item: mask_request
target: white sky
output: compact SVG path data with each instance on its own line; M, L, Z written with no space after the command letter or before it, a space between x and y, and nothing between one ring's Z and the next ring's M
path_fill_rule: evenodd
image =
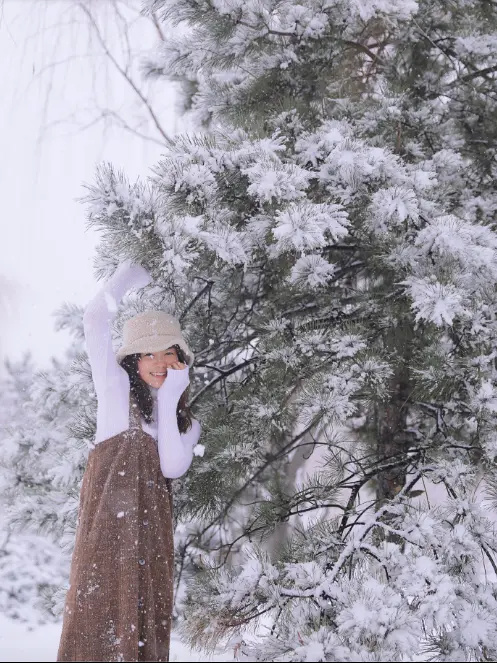
M79 52L98 51L94 43L89 45L86 25L60 26L74 20L75 13L73 0L0 0L0 78L2 85L0 106L0 357L16 359L29 349L41 366L67 346L67 335L53 331L53 313L65 300L84 305L99 287L93 276L93 251L98 238L94 232L85 230L85 208L76 199L84 195L83 182L93 182L97 163L107 161L124 170L132 180L144 175L161 154L160 146L136 137L123 129L107 128L99 123L84 131L72 122L47 126L87 107L98 97L100 104L119 110L128 118L145 116L126 82L106 64L106 59L72 60L67 64L39 74L43 67ZM161 82L157 87L162 108L160 117L168 134L174 131L173 90ZM146 25L138 23L132 36L146 50L154 46L156 37ZM109 21L108 30L111 39L115 24ZM84 112L78 119L88 121L92 116ZM97 0L100 10L106 0ZM144 131L153 131L144 124Z

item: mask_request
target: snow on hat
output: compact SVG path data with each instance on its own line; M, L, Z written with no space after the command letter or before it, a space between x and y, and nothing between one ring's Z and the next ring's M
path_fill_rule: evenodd
M173 316L161 311L148 311L137 315L125 322L123 329L123 343L117 354L117 360L120 361L129 354L156 352L165 350L177 344L184 352L189 366L193 366L194 355L183 338L179 321Z

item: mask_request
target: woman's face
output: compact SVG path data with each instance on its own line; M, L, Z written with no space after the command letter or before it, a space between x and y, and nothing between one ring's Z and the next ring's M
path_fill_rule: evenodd
M171 347L166 350L152 353L143 353L138 361L138 372L140 377L150 386L156 388L160 388L166 379L168 369L178 362L178 356L175 348Z

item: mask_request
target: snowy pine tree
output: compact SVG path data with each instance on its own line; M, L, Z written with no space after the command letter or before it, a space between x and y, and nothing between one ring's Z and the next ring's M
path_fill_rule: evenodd
M496 3L481 0L344 2L154 0L148 6L182 28L147 65L150 74L190 79L184 94L194 119L212 128L210 137L177 140L156 172L152 188L157 194L155 217L165 267L191 284L204 277L207 290L194 290L196 313L228 336L195 332L204 366L217 368L222 389L206 388L197 395L199 408L205 408L207 453L201 480L190 474L192 507L201 502L205 523L198 536L219 553L218 562L243 540L247 564L209 572L193 592L188 629L193 641L208 645L231 633L256 660L411 660L427 654L441 660L490 660L495 654L495 529L481 492L495 501L495 319L496 236L494 232L497 39ZM327 449L315 474L289 494L283 476L286 458L308 444ZM294 514L313 513L276 561L249 544ZM426 488L443 487L441 504L431 505ZM265 617L251 648L250 629Z
M181 559L193 580L188 592L185 630L192 642L209 648L223 639L254 660L309 661L400 660L493 660L497 653L496 531L490 509L497 501L496 452L496 320L497 235L494 231L496 24L495 3L485 0L305 0L301 2L264 0L149 0L148 7L179 26L177 41L168 41L147 64L148 73L186 80L185 103L195 121L210 131L172 140L149 182L133 184L104 166L88 196L90 222L104 231L98 259L100 276L109 276L121 259L130 258L150 269L157 283L136 305L158 306L178 315L196 354L191 405L202 423L205 454L176 486ZM280 549L270 538L288 523L286 545ZM309 456L313 472L295 470Z

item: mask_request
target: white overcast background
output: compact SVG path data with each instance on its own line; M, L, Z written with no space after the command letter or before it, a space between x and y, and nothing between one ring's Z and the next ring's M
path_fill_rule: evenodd
M0 352L2 359L18 359L29 350L38 365L43 366L67 346L68 336L54 331L53 313L64 301L86 304L98 287L93 275L93 256L97 238L95 232L86 230L85 208L77 199L85 194L83 183L93 181L97 165L105 160L124 170L132 180L145 175L162 152L159 144L146 141L109 123L95 122L95 105L118 112L130 122L144 119L141 131L157 137L147 119L147 114L126 82L104 57L95 37L89 35L88 25L75 0L0 0L0 79L2 83L0 102ZM161 82L153 87L162 122L167 133L173 133L176 125L172 86ZM118 51L120 46L118 28L109 3L109 20L105 22L106 0L84 0L104 16L102 30ZM132 43L146 51L154 46L157 36L146 22L139 19L133 28Z

